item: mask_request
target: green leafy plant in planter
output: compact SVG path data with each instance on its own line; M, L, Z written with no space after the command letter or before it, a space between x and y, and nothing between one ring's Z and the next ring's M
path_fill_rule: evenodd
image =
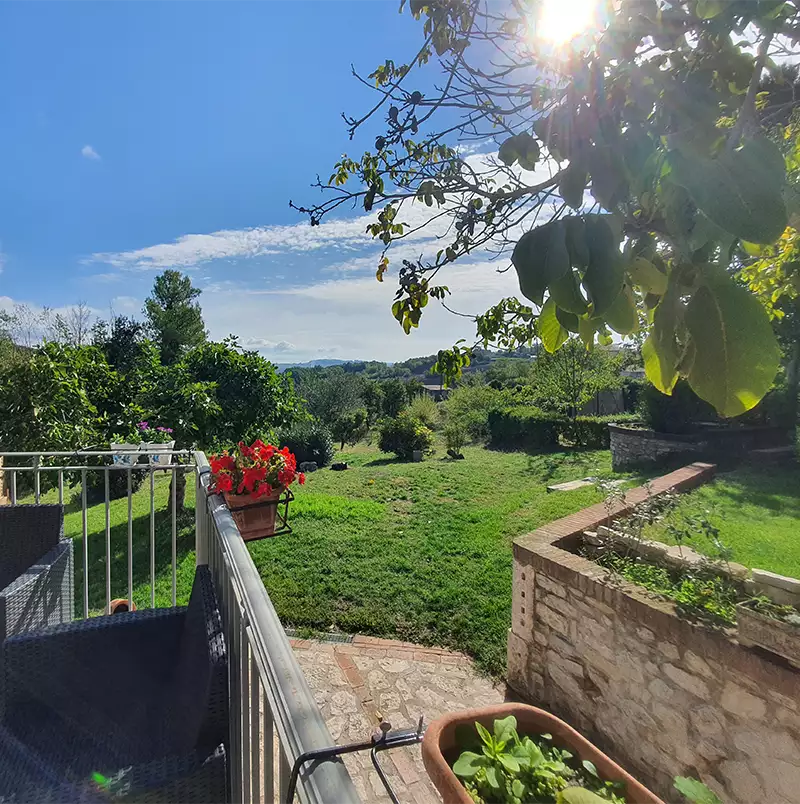
M512 715L494 721L492 733L479 723L475 723L476 734L470 729L461 742L479 750L466 750L461 753L452 768L476 804L526 804L530 802L554 802L558 804L601 804L605 802L623 804L625 800L619 783L602 781L594 764L588 761L579 762L571 752L552 746L551 735L547 734L520 737L517 731L517 719Z
M793 626L800 627L800 611L796 606L778 604L766 596L757 596L746 602L748 607L759 613L772 618L783 621Z

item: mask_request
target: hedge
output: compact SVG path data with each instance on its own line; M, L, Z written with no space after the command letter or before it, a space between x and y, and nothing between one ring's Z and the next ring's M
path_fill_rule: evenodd
M561 442L568 442L580 447L592 449L608 449L610 441L608 424L639 421L635 414L616 414L604 416L578 416L574 420L532 407L511 407L489 414L490 446L499 449L541 451L557 448Z

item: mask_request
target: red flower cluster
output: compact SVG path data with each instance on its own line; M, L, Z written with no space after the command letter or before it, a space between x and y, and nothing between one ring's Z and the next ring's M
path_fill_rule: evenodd
M240 441L233 453L226 452L209 458L212 475L211 491L219 493L253 494L257 497L269 495L275 491L279 492L296 480L302 485L305 481L305 474L296 472L296 457L285 447L281 449L257 439L249 446Z

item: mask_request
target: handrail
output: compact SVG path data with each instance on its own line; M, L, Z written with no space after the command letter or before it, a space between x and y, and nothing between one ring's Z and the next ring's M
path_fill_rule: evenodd
M223 551L228 556L231 574L250 635L250 643L270 705L276 730L290 767L303 752L330 746L334 742L291 647L276 611L228 508L220 495L207 496L207 507ZM339 759L309 766L300 774L299 795L308 804L360 804L360 799L343 762ZM210 480L208 462L204 453L198 451L195 455L200 487L206 495Z

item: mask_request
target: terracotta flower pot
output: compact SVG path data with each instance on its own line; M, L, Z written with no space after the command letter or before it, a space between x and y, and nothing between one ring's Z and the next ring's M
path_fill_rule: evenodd
M257 496L253 494L240 495L224 492L225 500L244 541L254 540L274 535L278 500L285 487L279 486L269 495Z
M517 718L517 731L521 737L547 733L551 734L555 745L569 750L582 760L590 760L596 767L599 774L604 780L625 782L625 794L628 804L664 804L663 802L579 733L562 720L540 709L523 704L509 703L486 708L469 710L448 714L432 722L425 733L422 745L422 759L429 776L446 804L474 804L466 789L451 768L451 763L455 761L463 749L456 741L456 729L463 726L473 727L476 720L492 732L494 720L513 715Z

